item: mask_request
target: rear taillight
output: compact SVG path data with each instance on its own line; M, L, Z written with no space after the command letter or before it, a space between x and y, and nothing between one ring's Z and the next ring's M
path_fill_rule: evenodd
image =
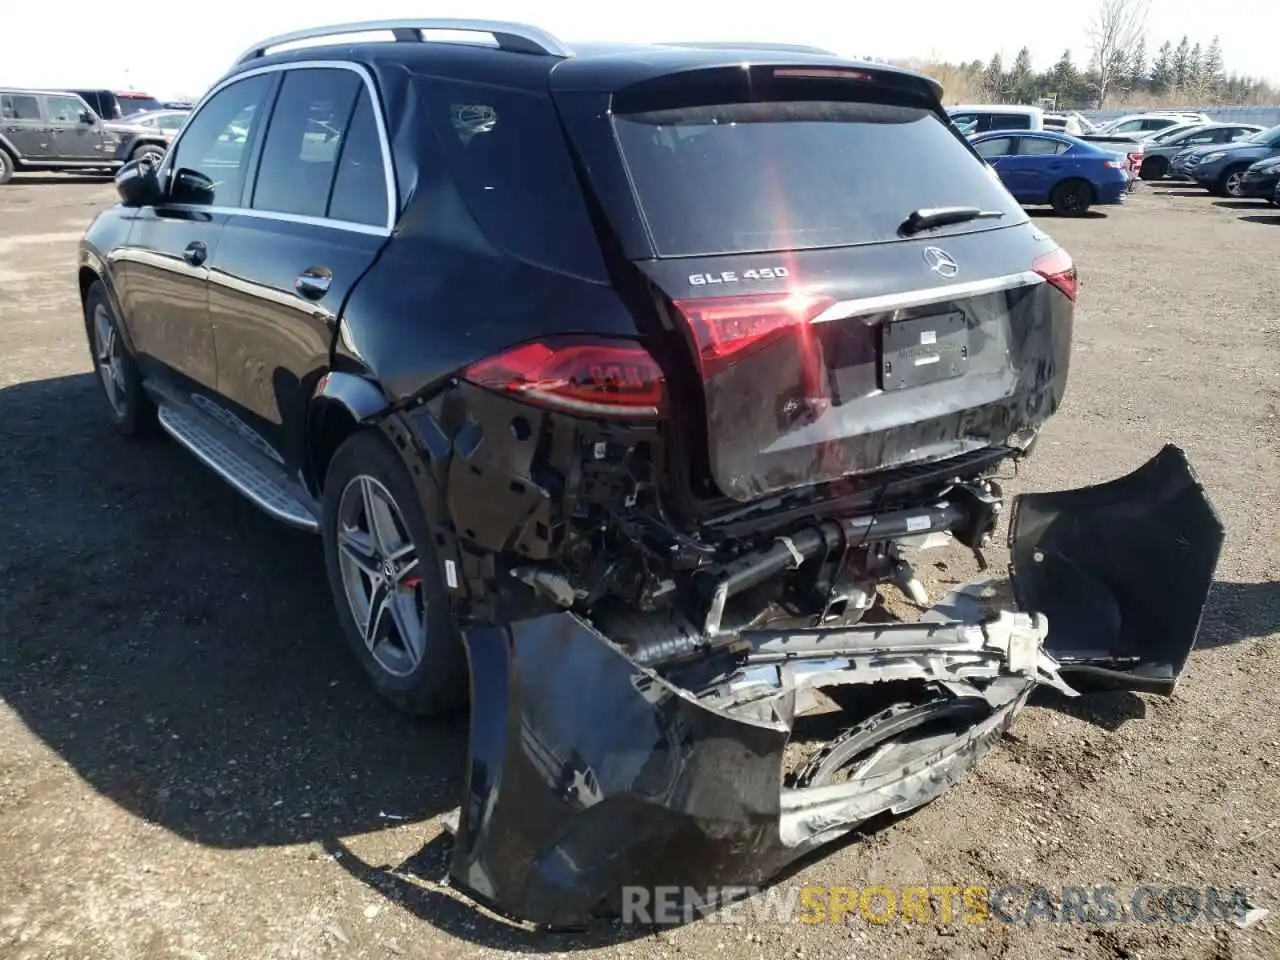
M1076 301L1078 290L1078 276L1073 260L1064 249L1059 248L1034 259L1032 266L1033 271L1064 293L1072 301Z
M747 352L787 334L808 337L810 322L834 302L830 298L793 295L752 295L678 300L674 304L690 325L704 379L708 379L734 362L743 358Z
M648 352L634 343L578 337L551 337L523 345L468 366L462 377L467 381L542 406L584 416L647 418L661 415L665 407L665 383L662 370Z

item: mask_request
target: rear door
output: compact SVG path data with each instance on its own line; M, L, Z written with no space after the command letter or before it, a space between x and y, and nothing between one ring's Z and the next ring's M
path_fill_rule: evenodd
M53 159L53 146L51 134L41 114L39 100L34 94L6 93L0 95L0 131L21 157L36 161Z
M394 218L393 182L379 107L364 73L354 68L292 68L283 74L246 207L229 218L211 263L210 310L218 357L218 399L275 451L279 459L294 467L302 463L306 404L315 381L328 367L339 312L349 291L369 267L388 237Z
M678 400L686 418L702 408L710 473L719 491L736 500L750 500L773 492L986 448L1042 417L1056 403L1067 355L1059 331L1070 328L1069 302L1032 270L1037 257L1056 246L1032 230L1023 211L940 112L923 85L861 69L735 65L642 82L613 94L608 112L574 109L571 127L633 262L662 293L669 337L692 357L700 395ZM905 225L915 211L955 206L974 206L989 216L912 233ZM614 179L602 144L610 133L624 170ZM679 361L668 357L670 376L679 377Z

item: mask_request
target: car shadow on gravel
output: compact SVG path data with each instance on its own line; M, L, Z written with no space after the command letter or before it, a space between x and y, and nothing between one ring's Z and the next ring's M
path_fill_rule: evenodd
M20 384L0 390L0 616L0 698L91 787L135 815L195 842L225 849L306 843L424 820L456 806L466 754L466 715L436 722L416 721L396 713L373 692L345 647L332 607L318 537L286 528L263 515L174 443L162 437L138 441L119 436L108 426L97 380L89 374Z
M1280 226L1280 214L1275 214L1267 215L1252 215L1239 217L1240 221L1275 226Z
M1195 649L1206 650L1262 638L1280 632L1280 580L1258 583L1215 582L1212 586Z
M1273 581L1261 583L1214 582L1197 636L1195 650L1211 650L1280 633L1280 582ZM1113 732L1129 721L1145 719L1147 710L1146 701L1136 693L1125 691L1103 691L1084 693L1078 697L1065 697L1050 689L1042 687L1034 691L1028 702L1032 706L1048 708ZM1191 663L1187 669L1195 669Z
M1225 209L1232 210L1264 210L1268 209L1269 205L1265 199L1259 198L1255 199L1223 200L1214 201L1214 206Z

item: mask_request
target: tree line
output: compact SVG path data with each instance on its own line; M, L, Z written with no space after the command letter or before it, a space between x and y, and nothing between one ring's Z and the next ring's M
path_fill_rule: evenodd
M1022 48L1008 70L997 53L985 64L978 60L952 67L947 73L958 74L967 87L987 103L1035 103L1042 98L1055 98L1059 109L1088 109L1116 103L1120 105L1141 102L1195 105L1259 104L1276 102L1278 94L1266 82L1228 71L1216 36L1206 47L1184 35L1176 46L1166 41L1149 58L1144 37L1139 39L1129 50L1117 49L1110 54L1107 70L1100 70L1096 62L1082 69L1067 49L1050 69L1035 71L1028 48Z
M1033 68L1029 48L1022 48L1007 71L998 52L985 64L978 59L966 64L913 63L941 81L951 102L981 99L987 102L1033 104L1044 98L1054 98L1058 109L1084 109L1121 106L1264 104L1280 103L1280 93L1261 80L1228 71L1218 36L1205 45L1184 35L1176 45L1167 40L1152 52L1148 49L1146 23L1151 0L1099 0L1086 26L1089 56L1083 68L1077 65L1069 48L1051 68L1040 73Z

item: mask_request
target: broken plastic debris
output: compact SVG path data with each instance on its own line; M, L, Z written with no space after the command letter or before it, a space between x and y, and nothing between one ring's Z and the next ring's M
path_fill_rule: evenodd
M1240 929L1248 929L1266 918L1269 914L1269 910L1260 907L1256 907L1249 910L1241 917L1233 918L1231 922Z

